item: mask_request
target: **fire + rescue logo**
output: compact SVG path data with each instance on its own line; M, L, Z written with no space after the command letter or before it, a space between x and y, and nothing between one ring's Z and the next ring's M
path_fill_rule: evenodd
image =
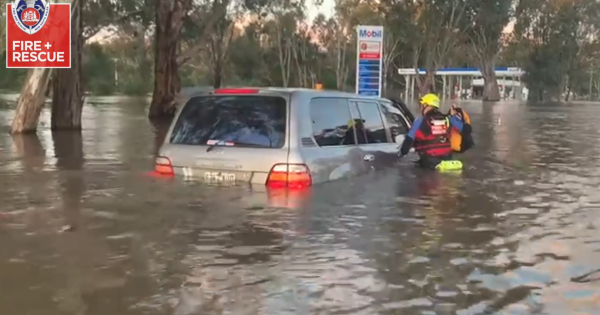
M24 32L31 35L36 33L42 28L48 19L50 8L50 4L44 0L13 0L11 6L12 16L17 26Z

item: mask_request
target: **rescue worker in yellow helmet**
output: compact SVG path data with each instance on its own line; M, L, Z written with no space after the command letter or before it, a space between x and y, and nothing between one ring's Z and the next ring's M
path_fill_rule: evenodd
M463 133L465 128L470 128L470 126L463 124L462 120L457 116L457 111L452 107L450 115L446 115L440 112L440 101L438 96L432 93L429 93L420 98L421 116L416 118L401 146L400 155L405 157L413 146L420 157L418 165L427 169L439 169L443 166L445 161L452 161L453 157L453 152L450 140L450 133L452 128L456 128L459 132ZM456 166L459 170L463 165L458 161L453 161Z

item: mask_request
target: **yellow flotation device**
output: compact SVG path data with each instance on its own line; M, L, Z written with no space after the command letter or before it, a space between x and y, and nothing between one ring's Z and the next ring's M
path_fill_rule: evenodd
M453 151L456 152L464 152L465 150L463 147L463 136L456 128L452 128L451 130L450 137L451 146ZM455 108L458 112L458 116L462 118L463 123L468 124L470 125L471 123L469 115L465 111L460 108Z
M443 160L445 161L441 161L436 167L436 170L444 172L447 171L459 171L463 169L463 164L461 161L457 160Z

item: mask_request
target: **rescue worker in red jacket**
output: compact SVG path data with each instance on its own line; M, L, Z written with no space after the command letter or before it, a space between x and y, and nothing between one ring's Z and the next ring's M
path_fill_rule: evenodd
M440 107L440 101L437 95L430 93L423 96L420 100L421 110L422 116L415 119L409 131L402 144L400 152L401 156L408 154L413 145L420 158L418 162L419 166L429 169L437 169L440 164L444 161L449 161L453 159L453 152L450 140L450 136L452 128L457 129L460 133L464 132L463 128L470 128L470 126L463 123L454 108L451 109L451 114L447 115L443 114L439 111Z

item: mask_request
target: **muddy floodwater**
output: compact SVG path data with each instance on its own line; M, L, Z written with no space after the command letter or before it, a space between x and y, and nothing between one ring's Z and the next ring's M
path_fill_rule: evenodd
M509 102L483 106L478 102L462 104L474 121L476 148L460 157L467 167L460 175L417 171L408 159L395 170L314 187L308 191L283 193L245 185L226 187L151 178L143 174L152 168L152 160L164 128L151 125L145 117L145 101L126 98L90 98L84 110L82 134L49 132L49 112L44 110L38 136L8 136L15 104L5 98L0 110L0 315L171 315L238 314L242 315L329 314L475 315L480 314L600 314L600 104L530 105Z

